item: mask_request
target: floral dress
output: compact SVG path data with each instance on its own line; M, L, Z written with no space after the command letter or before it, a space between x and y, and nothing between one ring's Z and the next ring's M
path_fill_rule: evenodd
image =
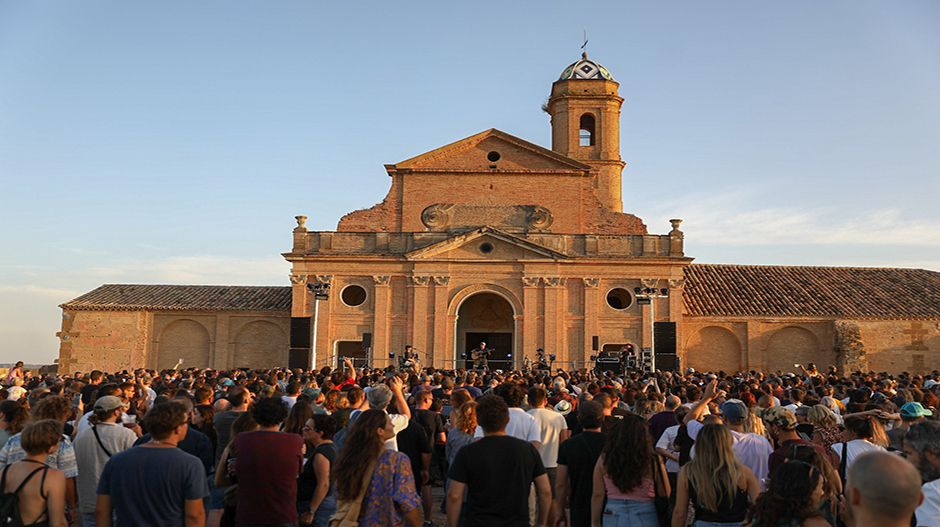
M380 456L366 492L363 499L359 522L359 527L397 526L404 525L404 513L417 508L422 504L417 492L409 458L404 454L396 451L386 450Z
M816 427L815 431L817 431L821 434L823 441L823 446L827 453L832 454L832 445L842 441L840 429L836 426L832 426L830 427Z

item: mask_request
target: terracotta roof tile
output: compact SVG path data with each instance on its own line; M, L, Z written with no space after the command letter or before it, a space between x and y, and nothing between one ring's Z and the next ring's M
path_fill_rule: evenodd
M180 310L235 311L239 310L252 311L291 311L291 287L275 286L214 286L192 285L126 285L106 284L61 305L60 308L78 310Z
M693 264L687 267L683 302L686 314L692 316L795 317L853 318L940 318L940 273L917 269L830 267L797 267Z

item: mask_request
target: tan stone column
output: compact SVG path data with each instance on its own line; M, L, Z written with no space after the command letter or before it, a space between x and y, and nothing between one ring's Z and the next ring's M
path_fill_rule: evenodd
M426 362L425 355L428 350L428 332L429 324L428 317L429 313L428 306L429 285L431 276L412 276L413 308L409 318L412 326L412 339L411 343L416 349L420 351L419 356L423 362Z
M452 358L454 354L448 354L448 350L453 344L447 340L447 335L448 315L447 317L450 276L433 276L434 290L433 339L429 344L429 353L434 366L440 366L443 360ZM443 366L446 370L455 366L444 363Z
M564 351L565 347L562 341L564 333L564 326L563 295L567 281L567 278L550 277L542 279L546 283L545 296L545 312L544 323L545 333L544 346L546 354L556 354L557 359L565 355ZM525 350L529 352L535 350Z
M292 300L291 317L301 317L310 316L313 314L306 311L307 302L307 291L306 287L307 281L307 275L301 274L291 274L290 279L292 286Z
M599 313L599 290L600 278L583 278L584 288L583 287L584 317L584 357L577 359L573 359L569 358L569 360L589 360L590 355L595 353L593 350L593 337L597 336L600 342L598 319Z
M522 353L523 357L527 350L533 351L539 347L543 347L539 341L538 326L538 298L540 277L523 277L523 329L522 350L516 350L516 354Z
M390 292L390 276L384 275L373 276L374 284L374 305L373 328L373 341L371 353L373 358L373 366L383 364L382 360L387 361L387 356L389 345L389 336Z

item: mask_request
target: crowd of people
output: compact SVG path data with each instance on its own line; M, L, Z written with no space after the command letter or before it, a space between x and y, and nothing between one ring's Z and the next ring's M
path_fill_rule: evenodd
M0 391L0 511L7 524L45 526L258 526L337 525L430 527L443 510L449 527L508 526L598 527L603 526L715 527L940 526L940 423L937 419L940 372L910 374L818 372L811 364L798 373L712 372L513 371L356 368L348 361L339 368L213 371L203 368L33 375L18 365L9 372ZM433 487L443 487L443 499L434 499Z

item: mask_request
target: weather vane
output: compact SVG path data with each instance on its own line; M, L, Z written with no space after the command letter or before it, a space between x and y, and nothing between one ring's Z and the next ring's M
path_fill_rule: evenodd
M583 43L581 47L582 51L582 55L586 57L586 48L588 41L586 34L586 28L584 28L584 39Z

